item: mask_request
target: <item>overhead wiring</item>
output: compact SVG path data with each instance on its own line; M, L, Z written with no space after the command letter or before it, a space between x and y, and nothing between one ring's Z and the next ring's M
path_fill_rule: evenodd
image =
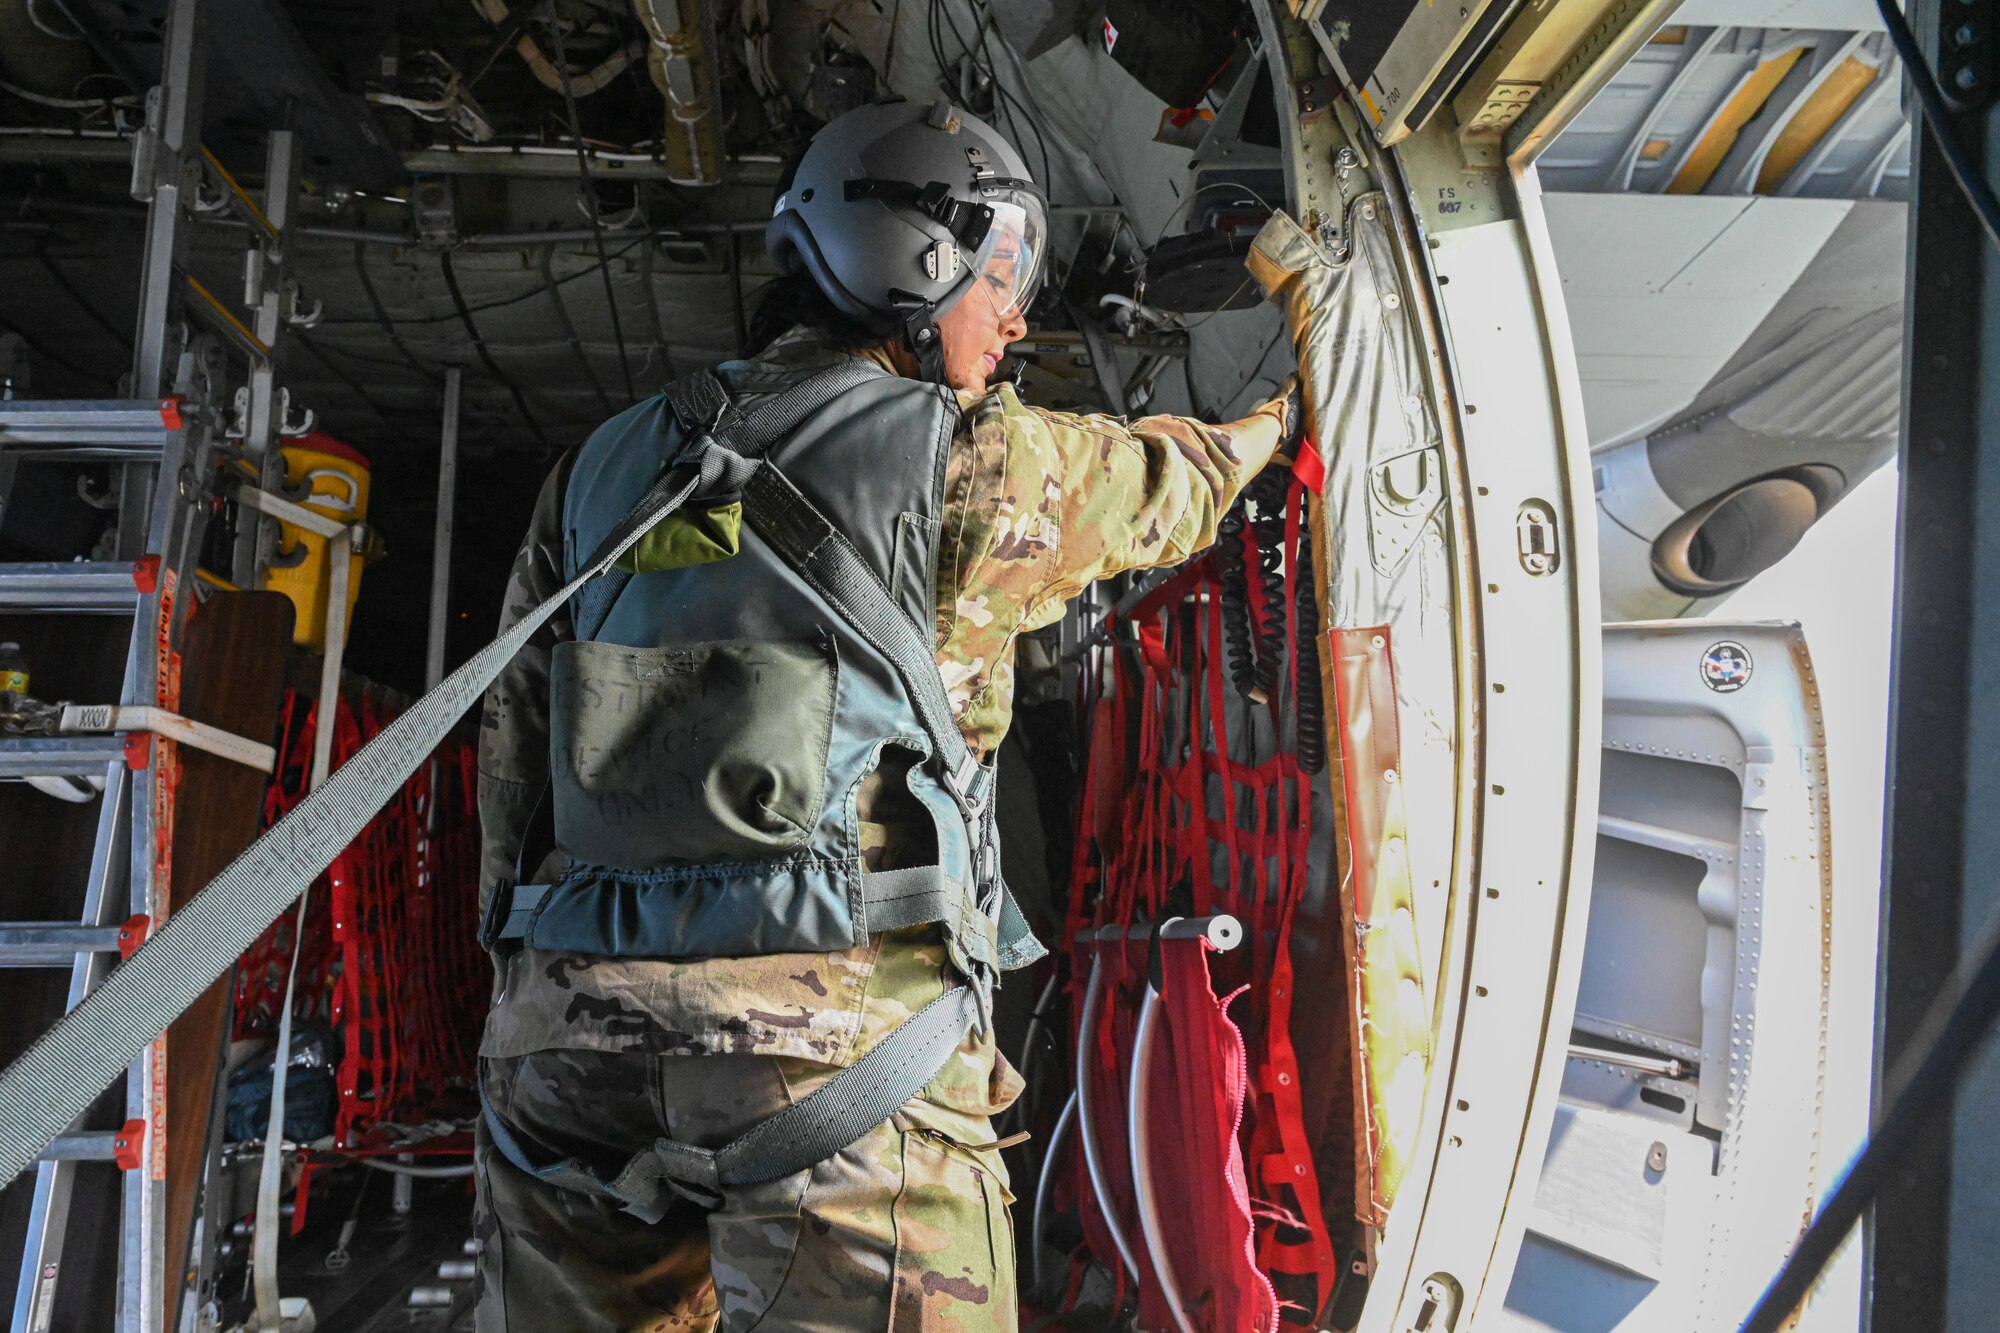
M390 414L359 380L334 362L326 350L302 330L293 330L288 336L295 339L337 379L359 398L385 426L390 424Z
M1000 79L992 61L990 48L986 43L984 27L979 15L973 15L980 37L980 45L986 52L986 60L982 62L943 0L930 0L925 23L934 60L942 74L954 64L945 51L940 23L948 24L961 48L961 60L970 62L975 70L985 75L1000 102L1001 110L1018 140L1019 134L1011 107L1018 107L1034 136L1042 166L1042 184L1045 190L1052 190L1052 164L1042 132L1024 103L1020 103Z
M92 322L121 348L129 348L131 344L130 332L116 326L69 280L43 245L37 249L36 256L47 274Z
M628 403L637 403L627 346L606 253L601 205L584 148L561 22L552 5L548 9L548 24L554 49L572 141L576 146L577 161L599 261L608 312L619 354L620 367Z

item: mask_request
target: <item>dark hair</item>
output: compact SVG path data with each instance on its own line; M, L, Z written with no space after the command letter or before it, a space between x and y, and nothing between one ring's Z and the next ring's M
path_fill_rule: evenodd
M803 326L814 332L824 343L840 351L857 351L886 344L896 335L882 335L842 312L830 301L809 274L802 272L775 277L762 288L748 322L744 356L755 356L792 329Z

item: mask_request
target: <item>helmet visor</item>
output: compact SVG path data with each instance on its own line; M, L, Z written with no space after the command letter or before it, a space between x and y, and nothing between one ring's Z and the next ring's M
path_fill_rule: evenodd
M972 263L976 284L1003 319L1023 312L1032 300L1040 278L1046 247L1045 211L1039 198L1025 191L1011 191L1005 196L988 202L993 218Z

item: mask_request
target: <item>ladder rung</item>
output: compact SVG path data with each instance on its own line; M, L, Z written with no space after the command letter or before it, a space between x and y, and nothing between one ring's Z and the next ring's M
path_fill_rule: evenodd
M80 953L121 952L127 931L125 926L87 926L75 923L16 922L0 925L0 968L67 967L73 964Z
M126 762L125 738L118 735L80 735L57 737L8 738L0 741L0 779L42 776L101 776L109 764Z
M171 432L180 428L179 400L8 400L0 403L0 448L52 452L80 456L121 456L159 452Z
M115 1163L121 1170L135 1170L141 1165L146 1136L147 1122L141 1119L128 1120L120 1130L76 1133L59 1136L40 1154L40 1161L98 1161Z
M134 562L24 562L0 564L0 607L27 610L105 612L132 612L141 593L150 590L157 578L157 559Z
M41 1161L112 1161L118 1154L120 1133L112 1131L63 1135L53 1140L40 1156Z

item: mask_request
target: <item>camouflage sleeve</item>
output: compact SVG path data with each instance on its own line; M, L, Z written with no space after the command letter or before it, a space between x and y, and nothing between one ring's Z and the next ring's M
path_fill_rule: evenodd
M1091 582L1122 572L1178 563L1214 543L1218 523L1244 485L1267 464L1288 429L1288 393L1282 393L1241 420L1220 426L1163 414L1134 420L1048 411L1023 405L1009 385L967 403L966 418L980 470L991 467L1005 478L1003 511L992 519L1002 530L976 583L992 582L991 592L1029 600L1024 629L1035 629L1060 617L1062 606Z
M558 611L511 661L485 694L478 758L478 806L482 825L480 891L481 913L496 883L514 880L516 854L548 778L548 687L550 656L554 643L572 637L566 609ZM497 632L501 634L562 586L562 504L569 459L565 456L551 472L539 494L527 532L513 566Z

